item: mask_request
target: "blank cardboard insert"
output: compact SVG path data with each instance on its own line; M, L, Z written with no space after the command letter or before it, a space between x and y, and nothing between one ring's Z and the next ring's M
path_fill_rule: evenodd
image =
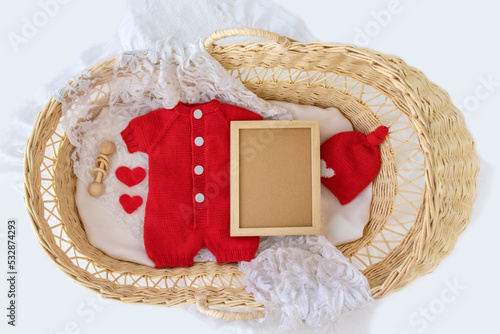
M317 120L305 121L231 121L231 236L242 236L321 234L320 210L320 168L319 145L319 124Z

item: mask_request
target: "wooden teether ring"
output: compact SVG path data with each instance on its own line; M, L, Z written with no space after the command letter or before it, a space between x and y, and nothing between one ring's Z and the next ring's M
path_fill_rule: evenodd
M99 145L100 154L96 158L96 167L91 173L95 181L89 185L88 190L89 194L94 197L99 197L104 193L105 189L104 185L102 183L107 176L107 171L109 168L109 160L108 156L113 154L115 152L116 148L115 144L110 141L104 141Z
M101 153L97 156L96 161L96 167L99 167L99 162L101 162L105 164L105 166L106 170L109 166L109 159L105 154Z

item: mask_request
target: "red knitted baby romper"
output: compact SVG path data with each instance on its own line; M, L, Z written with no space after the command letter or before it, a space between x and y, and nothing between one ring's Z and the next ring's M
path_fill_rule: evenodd
M229 184L230 132L229 124L231 120L262 120L261 116L248 110L213 100L205 104L191 105L180 103L172 109L159 109L132 120L121 135L131 153L139 151L149 154L149 187L144 226L144 239L146 252L158 268L165 267L192 266L194 257L204 245L214 254L218 262L250 261L254 257L259 244L259 237L230 237L229 211L230 207Z

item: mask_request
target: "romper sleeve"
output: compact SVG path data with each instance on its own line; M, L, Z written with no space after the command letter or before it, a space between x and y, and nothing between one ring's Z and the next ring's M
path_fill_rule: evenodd
M228 104L223 104L222 106L222 110L225 116L228 120L228 121L249 120L261 120L264 118L258 114L254 112L247 109L232 105Z
M142 116L132 119L126 128L121 132L121 136L125 143L129 152L131 153L140 152L148 153L155 145L170 125L177 115L175 111L163 109L158 109Z

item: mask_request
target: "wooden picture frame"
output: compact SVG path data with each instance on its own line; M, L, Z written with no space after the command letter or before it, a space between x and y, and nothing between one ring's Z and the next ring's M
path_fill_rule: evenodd
M322 230L321 225L321 193L319 120L264 120L262 121L232 121L230 125L231 131L230 199L230 236L256 236L320 234Z

